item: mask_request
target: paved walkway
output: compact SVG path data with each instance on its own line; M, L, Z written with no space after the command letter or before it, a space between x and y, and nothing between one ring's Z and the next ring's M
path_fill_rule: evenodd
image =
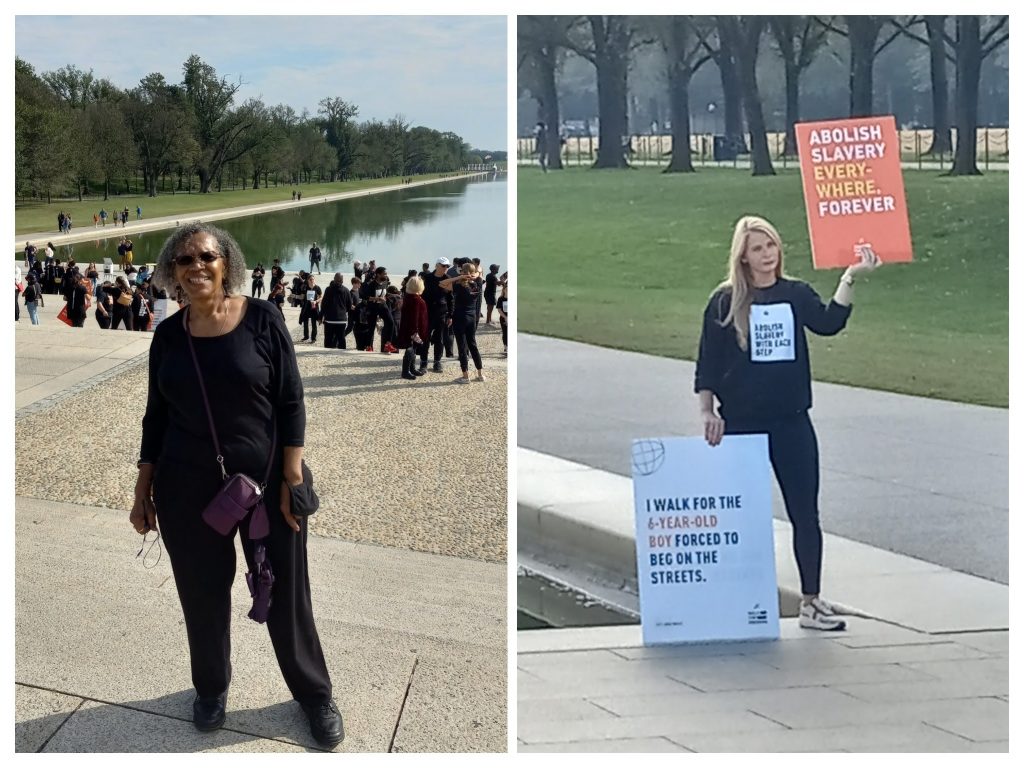
M481 171L454 175L444 178L415 181L405 184L397 184L309 197L299 201L285 199L275 202L234 207L135 220L130 219L125 227L110 224L96 228L90 224L73 227L70 233L65 234L55 231L48 231L18 234L15 238L13 251L22 259L26 241L34 243L41 251L49 241L56 246L92 240L102 237L119 237L143 232L174 228L181 224L200 220L209 222L326 203L341 200L403 190L413 187L449 182L456 178L469 178L490 175ZM287 193L287 187L281 187L282 197Z

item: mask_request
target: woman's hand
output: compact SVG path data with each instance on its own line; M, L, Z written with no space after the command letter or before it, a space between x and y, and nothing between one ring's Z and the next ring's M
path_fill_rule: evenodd
M703 411L702 416L704 427L704 436L709 445L713 447L718 445L721 441L724 434L725 423L723 419L718 416L712 411Z
M136 532L143 535L151 531L157 530L155 506L149 491L141 493L137 492L135 498L132 508L130 512L129 520Z
M873 250L869 243L858 243L854 248L854 253L859 258L859 262L847 268L846 274L852 277L857 277L858 275L872 271L881 265L881 260Z
M280 508L284 519L286 523L293 531L300 532L300 525L295 516L291 514L291 498L288 478L282 480L281 487ZM299 484L302 482L301 478L294 484Z

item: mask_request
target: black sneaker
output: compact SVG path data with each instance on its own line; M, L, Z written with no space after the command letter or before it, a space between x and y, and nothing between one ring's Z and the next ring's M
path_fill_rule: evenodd
M432 371L436 373L443 373L443 364L439 361L433 364Z
M309 720L312 737L320 744L332 748L344 741L344 730L342 718L335 702L332 698L328 703L317 705L301 705Z
M414 368L413 373L419 375L424 375L427 371L427 365L424 363L419 366L418 370Z
M226 713L226 705L227 693L214 697L203 697L197 696L193 703L193 723L198 730L205 732L213 731L221 728L225 721Z

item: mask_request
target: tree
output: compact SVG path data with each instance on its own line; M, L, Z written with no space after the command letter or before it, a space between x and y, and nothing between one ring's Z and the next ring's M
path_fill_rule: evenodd
M521 82L525 81L528 89L539 106L539 120L546 125L545 146L536 149L547 158L547 170L558 170L562 168L560 139L559 132L560 120L556 76L565 50L564 45L568 31L573 23L573 17L557 16L518 16L517 21L517 35L519 56L518 69Z
M693 16L668 16L664 17L652 17L658 39L665 53L670 97L672 132L672 158L664 173L689 172L694 172L690 149L690 119L689 90L692 77L711 57L704 46L708 32L700 27Z
M767 143L767 134L762 105L757 83L756 66L760 39L765 27L766 16L720 16L718 20L719 33L723 41L723 48L727 43L736 54L743 103L750 135L752 176L775 175Z
M15 192L24 195L42 193L46 195L48 203L53 193L61 192L65 183L70 180L65 159L73 148L71 113L59 104L52 91L27 62L16 58L15 63Z
M630 19L624 16L587 16L574 26L573 32L566 37L567 47L593 64L597 73L598 104L600 125L598 155L593 168L628 168L622 140L627 136L627 78L628 62L633 40L633 31Z
M828 29L812 17L804 16L771 16L768 20L768 24L776 43L776 48L784 63L786 102L786 132L784 154L795 155L797 152L794 125L800 118L799 100L801 75L813 62L815 57L826 41Z
M847 38L849 43L850 117L865 117L873 114L873 80L874 64L877 56L901 34L900 26L893 24L895 30L879 42L879 38L884 28L894 19L884 16L843 16L845 26L838 25L831 20L818 17L818 21L830 31ZM913 16L901 26L908 26L916 21Z
M339 97L322 99L319 103L320 124L327 142L335 150L337 171L341 180L348 177L354 163L357 150L358 132L353 120L358 114L358 107L345 101Z
M141 80L139 86L129 92L125 108L126 121L131 130L139 155L145 185L149 196L156 196L156 179L176 164L191 167L193 159L200 149L193 135L194 114L189 108L182 88L168 84L162 74L152 73Z
M981 175L976 159L977 149L978 104L981 66L984 59L1008 40L1008 31L1003 31L1008 22L1008 16L987 17L988 28L982 31L981 17L977 16L957 16L956 40L952 41L956 56L957 90L956 110L957 140L953 167L950 172L950 176Z
M226 78L218 78L215 69L193 53L183 65L185 97L194 114L198 152L194 165L200 180L200 193L209 192L211 181L220 174L224 165L239 159L259 144L262 139L260 128L265 108L258 99L249 99L237 109L231 109L236 94L242 83L229 83Z
M735 48L735 41L727 31L723 34L722 24L718 21L722 17L716 17L715 35L705 40L705 47L718 67L722 87L725 140L733 146L747 149L743 129L742 102L742 91L738 71L738 54ZM712 43L717 42L717 47Z

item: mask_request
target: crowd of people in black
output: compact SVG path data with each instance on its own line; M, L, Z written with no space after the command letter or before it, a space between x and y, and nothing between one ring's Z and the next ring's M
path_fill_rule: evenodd
M455 381L469 383L471 360L479 382L486 380L476 337L480 321L493 326L496 309L506 356L509 290L507 273L499 274L500 266L491 264L485 277L481 273L480 259L440 257L433 266L424 262L421 271L409 270L398 286L393 284L386 267L355 261L348 286L340 271L322 288L313 274L302 270L287 284L285 271L277 258L271 266L269 286L265 286L266 268L258 262L251 273L252 297L261 298L266 287L268 300L282 312L285 301L298 310L303 333L300 343L316 344L321 324L325 348L347 349L349 335L355 349L386 354L402 354L402 378L413 380L431 371L442 374L445 358L458 358L461 376ZM66 316L71 325L82 327L91 308L98 325L103 329L150 330L156 300L168 298L165 291L154 290L148 268L135 269L129 256L132 242L124 237L118 248L125 275L102 281L94 263L83 269L71 259L63 265L50 242L40 260L36 247L27 242L24 257L28 272L26 284L18 289L35 325L44 294L61 295L67 304ZM311 266L319 266L321 254L315 243L316 260L311 256ZM184 298L176 295L180 307Z

